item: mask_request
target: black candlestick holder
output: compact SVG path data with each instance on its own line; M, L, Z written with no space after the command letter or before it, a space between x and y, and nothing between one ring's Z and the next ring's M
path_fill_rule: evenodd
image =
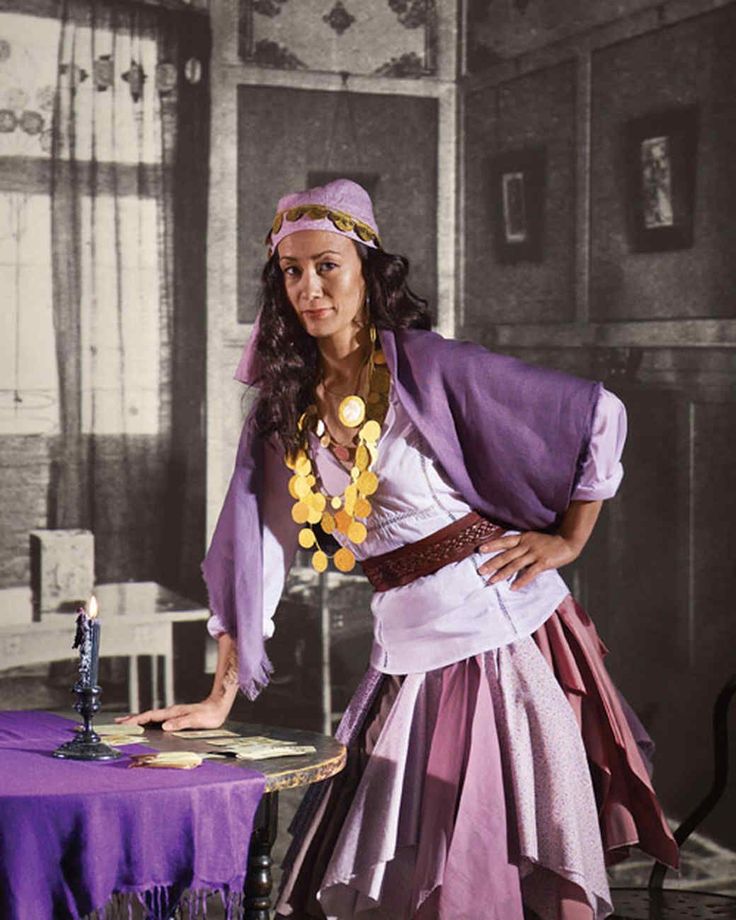
M74 738L62 745L53 752L53 756L58 758L88 761L106 761L118 759L122 756L120 752L102 742L101 738L94 730L92 723L94 715L100 708L99 698L101 694L101 688L97 686L87 686L77 683L71 690L78 696L73 708L83 717L83 729L77 731Z

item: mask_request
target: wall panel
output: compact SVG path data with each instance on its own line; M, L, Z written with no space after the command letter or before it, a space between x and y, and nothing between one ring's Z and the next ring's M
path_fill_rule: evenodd
M386 2L365 3L360 0L300 0L290 3L286 0L241 0L239 31L239 54L244 61L275 69L347 72L354 74L373 74L397 77L434 75L436 71L438 54L437 27L438 11L434 4L416 0L401 4Z
M530 0L511 0L505 3L494 3L487 0L468 0L468 35L467 68L468 72L479 72L501 61L548 45L585 30L610 22L652 7L651 0Z
M464 325L471 328L493 323L564 322L574 317L573 262L574 258L575 180L575 71L573 62L569 62L470 94L465 103L465 272ZM542 262L498 263L494 247L494 192L491 181L491 158L498 153L539 145L546 147L545 225Z
M412 286L435 306L437 283L436 206L437 196L437 99L350 93L349 101L343 93L265 87L239 86L238 149L239 164L238 215L239 322L253 321L260 290L260 271L267 255L263 242L272 221L274 204L283 194L306 187L308 174L314 170L353 174L367 173L378 175L373 200L384 249L405 254L410 260ZM353 119L348 119L347 104Z
M607 322L628 319L731 317L736 316L736 262L731 258L736 237L732 218L736 205L736 158L732 157L736 136L736 58L732 53L736 36L736 11L733 6L600 50L593 55L591 180L592 210L591 318ZM660 110L697 103L700 110L700 129L698 142L694 242L691 249L654 253L632 252L627 229L627 192L623 132L626 121Z

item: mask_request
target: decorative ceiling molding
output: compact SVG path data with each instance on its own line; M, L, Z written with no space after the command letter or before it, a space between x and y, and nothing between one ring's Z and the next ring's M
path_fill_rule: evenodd
M408 30L426 26L436 17L435 0L388 0L389 6L396 15L401 25Z
M262 39L257 42L251 59L253 63L268 67L287 70L305 69L306 65L287 48L273 41Z
M329 25L338 35L341 35L350 28L352 24L356 21L355 17L351 15L340 0L338 0L328 14L323 15L322 21Z
M253 11L261 15L271 18L275 17L281 13L281 7L289 1L287 0L253 0Z
M409 52L401 56L392 58L387 62L379 66L374 72L377 75L404 78L421 76L426 72L424 69L424 62L413 52Z
M368 5L362 0L299 0L298 4L284 0L239 0L239 56L243 62L270 68L409 78L432 76L437 73L437 0L394 0Z

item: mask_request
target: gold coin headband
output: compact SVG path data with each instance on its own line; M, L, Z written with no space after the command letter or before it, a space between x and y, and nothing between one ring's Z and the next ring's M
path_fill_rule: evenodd
M264 242L269 246L269 256L273 251L272 241L279 233L285 220L293 222L305 217L309 220L319 221L327 218L340 233L355 233L358 238L381 249L380 239L376 230L364 222L346 212L318 204L304 204L278 212Z
M303 444L294 457L286 457L286 465L294 472L287 487L295 502L291 513L294 521L304 526L297 537L303 549L315 549L310 563L317 572L326 571L330 559L340 572L350 572L357 562L353 551L344 545L330 557L322 548L314 528L319 524L324 534L339 532L355 545L363 543L368 535L364 520L373 512L370 498L376 491L380 480L372 468L378 456L378 446L387 409L390 375L382 351L373 351L370 360L369 392L365 403L359 395L349 395L341 401L338 413L341 423L349 428L357 428L357 444L350 474L350 480L342 495L329 496L324 489L315 464L310 456L308 430L314 431L323 447L329 447L331 438L315 406L310 406L298 422L304 435Z

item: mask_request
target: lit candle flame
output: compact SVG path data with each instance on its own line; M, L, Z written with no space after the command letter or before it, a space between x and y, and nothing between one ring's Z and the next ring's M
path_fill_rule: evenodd
M94 595L92 595L89 602L86 613L87 617L91 619L95 619L98 614L98 605L96 599Z

